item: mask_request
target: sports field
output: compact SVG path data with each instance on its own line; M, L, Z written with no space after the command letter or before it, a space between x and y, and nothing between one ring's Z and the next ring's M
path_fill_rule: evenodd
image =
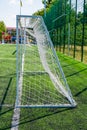
M58 55L62 66L69 85L75 100L76 100L77 104L77 107L73 109L68 109L62 108L64 109L56 108L21 108L20 114L20 118L18 126L19 126L18 129L21 130L87 130L87 84L87 65L83 63L77 61L60 53L57 53ZM3 44L5 45L0 45L0 105L1 103L0 112L0 130L10 130L11 128L11 126L13 114L16 95L16 47L15 45L7 44ZM2 105L7 104L7 106L4 106Z

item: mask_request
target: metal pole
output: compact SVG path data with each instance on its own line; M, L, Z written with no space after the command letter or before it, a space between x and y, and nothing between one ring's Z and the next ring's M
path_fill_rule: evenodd
M60 17L60 44L59 49L61 53L61 51L62 39L62 22ZM60 16L62 13L62 1L59 2L60 6Z
M74 53L73 57L75 58L76 45L76 30L77 32L76 27L77 15L77 0L76 0L76 4L75 11L75 24L74 37Z
M44 17L46 17L46 0L44 0Z
M20 59L21 67L19 68L22 68L22 27L20 25L20 32L19 41L21 45L20 46ZM21 11L22 1L20 0L20 17L21 15ZM21 21L21 16L20 19Z
M20 1L20 16L21 14L21 0Z
M64 17L64 42L63 49L63 53L65 53L65 49L66 37L66 15ZM65 2L64 5L64 14L66 14L66 4L66 0L63 2Z
M25 17L25 21L24 34L24 52L23 52L25 55L26 44L27 40L26 42L26 19Z
M70 21L68 24L68 55L70 55Z
M83 26L82 35L82 39L81 52L81 61L83 61L83 55L84 49L83 51L84 43L84 39L85 31L84 33L85 29L85 6L86 0L84 0L83 9Z
M18 64L19 66L19 60L17 59L19 59L18 55L19 51L18 53L19 49L18 47L19 41L18 28L18 16L16 16L16 52L17 50L16 55L16 94L17 92L16 97L16 107L18 104L18 87L19 89L18 85L19 75L19 69L18 71L19 67Z
M70 28L71 16L71 0L70 1L70 8L69 13L69 17L68 30L68 55L70 55Z

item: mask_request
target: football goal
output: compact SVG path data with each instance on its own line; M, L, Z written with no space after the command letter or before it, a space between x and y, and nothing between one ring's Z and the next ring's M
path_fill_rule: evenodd
M17 66L16 70L17 74L17 90L16 103L16 107L75 107L76 105L76 103L72 96L72 95L66 80L62 69L57 55L56 56L56 52L54 48L45 24L43 18L39 16L35 16L17 15L16 19L17 25L17 38L16 43L17 49L17 61L16 66Z

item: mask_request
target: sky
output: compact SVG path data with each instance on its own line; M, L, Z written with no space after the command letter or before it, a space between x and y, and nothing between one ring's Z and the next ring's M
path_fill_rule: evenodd
M1 0L0 3L0 21L4 21L5 25L8 27L16 27L16 15L19 15L20 13L20 0ZM24 15L31 15L38 10L42 8L43 8L42 0L22 0L21 14Z

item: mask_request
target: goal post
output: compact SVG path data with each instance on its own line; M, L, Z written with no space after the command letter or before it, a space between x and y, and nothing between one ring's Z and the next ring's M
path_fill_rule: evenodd
M61 66L59 61L58 57L54 48L47 29L42 17L40 16L31 16L21 15L17 15L16 19L17 25L16 29L17 33L17 38L16 42L17 50L17 62L16 66L17 78L17 86L16 103L16 107L63 107L75 107L76 105L76 103L72 95L66 80Z

